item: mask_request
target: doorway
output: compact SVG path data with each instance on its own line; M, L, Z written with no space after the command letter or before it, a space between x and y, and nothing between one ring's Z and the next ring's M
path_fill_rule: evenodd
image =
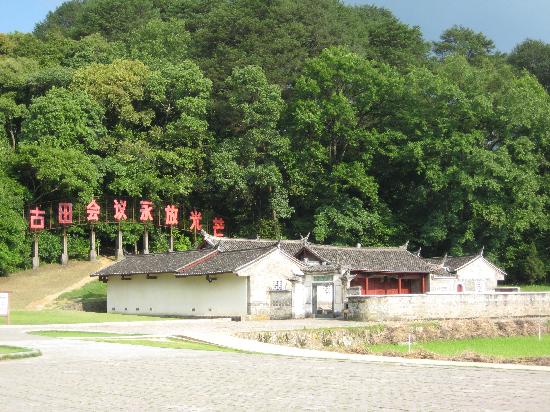
M312 286L312 296L313 316L317 318L330 318L334 317L334 287L333 283L314 283Z

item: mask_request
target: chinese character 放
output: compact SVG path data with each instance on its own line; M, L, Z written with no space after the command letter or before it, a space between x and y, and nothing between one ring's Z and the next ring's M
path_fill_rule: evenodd
M88 204L86 208L87 218L88 221L98 221L99 219L100 207L98 203L97 203L95 199L91 199L93 200Z
M58 208L58 220L59 224L64 225L72 224L73 222L73 212L72 207L73 207L72 203L59 203Z
M121 201L115 199L114 201L114 205L115 211L114 219L119 221L122 220L126 220L127 218L126 213L125 215L126 206L127 202L125 200L121 200Z
M153 205L151 201L140 201L140 207L141 205L140 212L140 221L144 222L149 221L153 221L152 211L153 209L152 205Z
M166 215L165 220L165 224L168 225L177 225L178 223L178 209L176 206L172 205L168 205L165 209Z
M202 221L202 213L195 210L190 212L190 219L192 223L189 230L193 230L198 231L202 230L201 219Z
M215 237L224 237L223 230L225 228L224 224L224 220L221 218L217 217L213 219L213 233Z
M37 230L44 229L45 227L45 211L41 210L36 207L35 209L31 209L29 218L30 228L32 230Z

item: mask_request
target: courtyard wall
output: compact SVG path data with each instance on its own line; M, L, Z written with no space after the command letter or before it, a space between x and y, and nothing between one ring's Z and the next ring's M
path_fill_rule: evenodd
M550 292L534 292L530 293L464 293L442 294L405 295L365 296L348 296L348 312L352 319L367 321L376 321L409 319L436 319L487 318L497 318L535 316L550 316Z

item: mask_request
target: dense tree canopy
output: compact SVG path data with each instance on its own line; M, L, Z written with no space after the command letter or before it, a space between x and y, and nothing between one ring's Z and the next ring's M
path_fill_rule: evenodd
M229 235L297 238L310 232L317 242L374 245L401 244L408 240L429 255L475 253L484 246L487 254L517 281L540 282L550 280L550 180L548 176L550 149L549 45L537 41L525 40L505 59L485 35L460 26L450 27L432 47L432 55L418 28L406 26L386 10L370 6L348 6L338 0L70 0L49 15L32 33L0 34L0 275L28 265L31 242L22 213L28 205L65 199L81 203L98 194L171 201L188 211L194 207L226 217ZM44 259L53 259L60 249L54 234L42 233ZM71 233L73 255L85 256L85 230L76 227ZM151 228L152 247L156 252L167 249L166 231ZM124 224L128 246L140 240L141 225ZM117 229L101 223L97 228L99 239L108 245ZM187 231L175 231L177 248L191 246Z

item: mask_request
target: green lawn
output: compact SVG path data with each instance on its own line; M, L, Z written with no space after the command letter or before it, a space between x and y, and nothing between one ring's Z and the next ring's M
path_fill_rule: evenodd
M0 355L17 353L26 352L30 352L31 350L27 348L18 347L10 346L0 345Z
M539 342L538 336L522 336L508 337L486 338L478 338L463 340L456 340L436 341L417 343L412 346L412 349L423 349L438 354L448 356L457 355L464 352L471 352L483 355L507 358L522 357L537 357L550 356L550 334L545 334ZM408 352L408 345L403 345L381 344L379 345L368 345L367 348L371 351L377 353L388 351L394 351L404 353Z
M140 321L168 320L173 318L165 318L149 316L128 315L120 314L99 313L64 310L45 310L43 311L12 311L10 315L11 323L17 325L55 324L93 323L113 322Z
M107 293L107 284L97 280L88 283L81 288L68 292L61 294L58 299L80 299L84 300L95 299L106 299Z
M165 341L145 339L97 339L98 342L103 342L123 344L147 346L160 348L183 349L211 351L234 352L240 352L240 351L233 349L205 343L192 341L176 338L169 338Z
M524 292L546 292L550 291L550 284L546 284L542 285L519 285L521 289L520 290Z
M45 330L41 331L32 331L27 333L34 335L50 337L57 337L61 338L66 337L73 337L77 338L82 337L113 337L136 336L133 334L124 334L104 332L73 331L53 330Z

